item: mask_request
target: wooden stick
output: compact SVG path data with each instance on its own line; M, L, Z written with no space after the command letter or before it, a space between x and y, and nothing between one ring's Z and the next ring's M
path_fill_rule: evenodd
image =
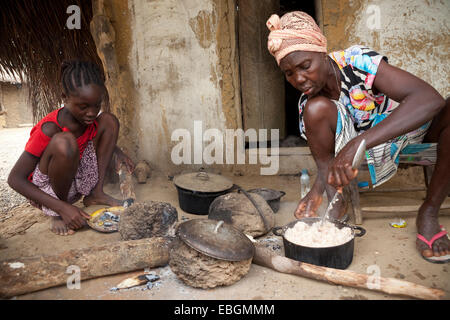
M409 188L395 188L373 189L365 189L359 190L359 193L380 193L399 192L411 192L424 191L428 190L424 187L413 187Z
M21 258L0 262L0 297L4 298L19 295L65 284L72 273L68 273L68 266L76 266L79 271L80 280L84 280L109 275L134 271L140 269L157 267L167 265L169 258L169 239L160 237L154 237L138 240L120 241L106 245L82 249L77 249L64 252L60 254L49 256Z
M118 172L117 172L119 176L119 184L122 196L123 196L124 200L127 199L136 199L132 177L132 174L128 169L127 165L125 163L121 163L119 168Z
M378 283L372 283L369 275L361 274L347 270L342 270L318 266L293 260L276 254L271 250L261 245L255 243L255 255L253 259L253 263L284 273L291 274L339 285L373 290L394 295L399 295L422 299L432 300L439 299L446 294L442 290L430 288L409 282L392 278L386 278L380 277Z

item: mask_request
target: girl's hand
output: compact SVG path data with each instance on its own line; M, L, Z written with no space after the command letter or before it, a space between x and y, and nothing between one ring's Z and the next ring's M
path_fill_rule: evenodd
M86 220L90 219L90 215L84 212L84 211L77 207L68 203L64 203L64 205L61 210L58 211L61 217L64 222L69 228L74 230L82 228L86 224Z
M357 150L361 140L357 137L348 142L346 146L341 150L331 162L328 167L328 177L327 182L334 187L339 190L350 183L350 181L356 177L358 173L358 170L352 168L352 162Z
M135 164L134 163L129 156L124 153L119 147L116 147L114 153L114 157L115 171L119 171L121 164L124 163L127 167L130 173L132 173L133 172L135 168Z

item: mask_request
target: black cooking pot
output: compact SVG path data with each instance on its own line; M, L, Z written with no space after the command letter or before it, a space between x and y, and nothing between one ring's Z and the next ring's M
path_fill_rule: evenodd
M256 188L258 189L253 189L246 191L250 193L254 193L258 194L263 197L275 213L278 212L280 205L280 200L286 193L282 191L275 190L266 188Z
M194 214L203 215L207 215L209 211L209 206L217 197L227 193L233 189L233 183L226 178L220 175L200 171L200 172L189 173L180 175L174 178L174 183L177 189L180 207L183 211Z
M305 218L298 220L292 222L283 227L276 227L272 230L275 235L283 237L285 256L291 259L316 265L339 269L346 269L352 262L354 250L354 237L361 237L367 232L364 228L357 226L353 226L337 220L331 221L340 229L344 227L348 227L352 229L353 238L347 242L338 246L317 248L298 245L285 239L284 235L287 229L291 228L299 221L304 222L310 225L321 220L321 218L316 217L312 218ZM359 231L359 233L355 233L355 229Z
M179 201L180 207L183 211L194 214L203 215L207 215L209 212L209 206L217 197L230 192L227 190L220 192L200 192L189 190L184 189L180 187L176 186L178 194Z

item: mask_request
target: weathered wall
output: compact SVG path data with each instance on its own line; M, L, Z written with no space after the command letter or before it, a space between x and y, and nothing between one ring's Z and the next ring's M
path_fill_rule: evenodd
M147 159L153 167L166 172L175 173L187 168L196 168L202 165L177 166L172 163L170 156L173 147L180 142L170 140L174 129L188 129L194 139L194 121L202 121L203 129L215 128L223 132L227 128L242 128L238 57L236 46L236 21L235 0L158 0L99 1L104 6L115 32L114 48L119 70L118 91L123 103L113 107L121 122L120 146L131 146L135 159ZM449 82L449 54L448 23L446 19L450 16L450 1L408 0L395 2L386 0L315 0L320 22L328 39L330 50L342 49L355 44L367 45L388 56L391 64L403 68L430 83L444 96L450 93ZM234 166L219 166L227 170ZM379 26L377 19L377 9L379 14ZM195 143L191 139L191 150Z
M450 64L448 63L450 56L449 22L450 12L450 1L442 0L406 0L402 1L380 0L317 0L321 2L324 31L328 41L329 51L343 49L355 44L367 45L388 57L391 64L406 70L428 82L444 96L450 94Z
M3 116L3 126L10 128L17 127L21 124L29 124L33 123L32 119L32 115L31 106L28 101L28 90L26 85L14 84L4 82L0 82L0 102L3 108L6 112Z
M132 85L135 91L134 119L131 130L135 130L138 147L138 158L147 159L155 167L164 171L180 171L183 167L174 165L170 158L172 147L179 142L171 142L172 131L182 128L189 130L193 138L194 121L202 121L203 129L216 128L223 131L227 128L237 128L241 126L240 106L238 90L237 65L235 44L233 1L223 0L188 0L182 1L172 0L158 1L128 0L130 27L130 39L123 39L129 51L127 56L132 78ZM116 42L122 42L119 37Z

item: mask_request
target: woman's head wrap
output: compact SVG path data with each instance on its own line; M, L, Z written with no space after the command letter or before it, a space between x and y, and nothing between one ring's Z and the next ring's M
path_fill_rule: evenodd
M268 37L268 50L275 58L278 64L279 65L282 58L294 51L302 51L327 52L327 41L326 39L312 17L305 13L300 11L288 12L280 18L278 15L272 15L265 24L269 29L271 31Z

